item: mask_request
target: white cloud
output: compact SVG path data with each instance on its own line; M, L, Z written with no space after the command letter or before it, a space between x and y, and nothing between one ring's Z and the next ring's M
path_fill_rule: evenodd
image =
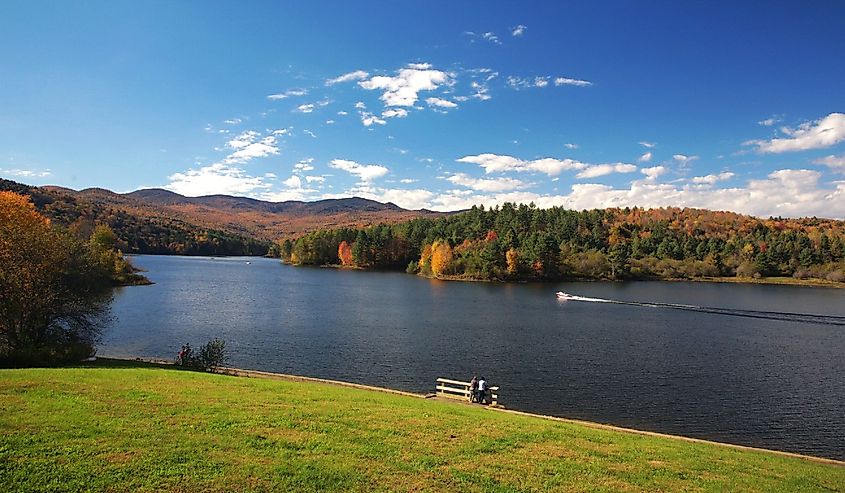
M575 170L579 171L577 178L589 178L601 176L613 173L629 173L638 170L635 165L623 163L603 164L593 165L570 159L544 158L526 161L512 156L487 153L473 156L465 156L457 160L459 162L476 164L484 168L486 173L519 172L539 172L552 176L560 174L562 171Z
M819 120L802 123L798 128L794 129L783 127L779 130L787 137L768 140L753 140L745 142L744 145L752 145L757 147L757 151L763 153L778 153L800 151L829 147L845 140L845 113L832 113Z
M694 161L698 159L698 156L689 156L682 154L675 154L672 158L682 166L682 167L688 165Z
M328 86L333 85L338 83L354 81L358 80L362 80L368 77L369 73L365 71L361 70L357 70L352 72L347 73L340 76L332 79L328 79L324 84Z
M556 77L554 80L554 86L570 85L580 87L584 87L591 86L593 83L589 81L578 79L563 77Z
M516 26L511 29L511 35L515 37L522 36L525 32L527 30L527 26L521 24Z
M283 93L268 95L266 99L273 100L280 100L285 99L291 97L297 97L307 95L308 93L307 89L303 89L299 88L300 89L292 89L288 90Z
M283 129L277 129L272 131L271 134L277 136L285 135L289 133L289 129L285 128Z
M238 124L242 122L242 119L240 118L234 118L230 119L224 120L224 123L232 125L234 125Z
M590 81L563 77L556 77L552 80L551 76L537 76L532 78L526 77L509 76L506 80L507 85L513 89L518 90L532 88L541 88L549 86L551 80L556 87L567 85L582 87L586 87L592 85Z
M341 116L345 116L348 115L348 112L342 110L337 112L337 114Z
M774 116L760 121L758 121L758 124L762 126L773 126L773 125L782 121L781 117Z
M287 179L283 181L283 184L289 188L301 188L302 186L302 182L299 176L293 175Z
M488 194L479 194L469 190L454 190L445 192L431 198L426 208L444 211L464 209L480 204L487 206L500 205L505 202L535 203L540 207L560 206L576 210L613 207L636 206L650 208L673 206L703 208L714 210L727 210L764 217L773 216L798 217L812 216L841 218L845 217L845 182L836 182L836 188L823 188L818 182L821 175L815 171L786 169L773 172L765 179L751 180L742 188L679 187L671 184L657 183L650 180L635 180L626 188L614 188L606 185L581 183L573 185L568 195L544 195L523 191Z
M436 97L430 97L426 99L426 103L430 106L434 106L442 108L456 108L458 105L452 101Z
M389 171L389 169L383 166L375 164L360 164L354 161L339 159L335 159L330 162L330 166L333 168L342 170L358 177L363 182L370 182L375 179L386 175Z
M580 147L576 144L572 143L567 143L563 145L565 146L564 147L571 150L577 149Z
M190 169L182 173L174 173L167 178L171 182L163 188L187 196L198 196L218 194L241 195L249 195L257 191L270 189L272 185L265 182L263 178L250 176L241 168L221 163L217 163L197 169Z
M704 176L697 176L692 178L692 183L699 184L712 185L719 181L723 181L728 180L736 175L731 172L723 172L718 174L712 174Z
M294 165L294 172L305 172L314 170L314 166L312 164L314 160L313 158L309 158L301 160Z
M374 124L385 125L387 120L382 119L375 115L371 113L367 112L360 112L361 120L363 125L368 127Z
M472 81L470 85L475 92L470 97L485 101L491 99L492 97L489 93L489 87L485 84L474 81Z
M625 163L617 163L613 164L604 164L590 165L576 175L577 178L593 178L603 176L614 173L629 173L637 171L637 166Z
M386 110L382 112L382 117L387 118L405 118L408 114L407 110L400 108L392 108Z
M4 169L0 168L0 175L12 176L16 177L27 178L41 178L46 177L51 175L51 171L48 169L40 171L35 170L23 169Z
M457 173L446 178L451 183L480 191L495 192L524 188L529 185L520 180L509 178L485 179L475 178L463 173Z
M325 124L330 125L337 123L333 119L329 119L325 121Z
M444 85L450 86L454 83L453 75L443 71L432 69L430 64L410 64L397 71L397 76L377 76L358 82L359 86L368 90L384 90L380 99L388 106L413 106L418 99L419 91L432 91Z
M238 149L246 147L255 141L260 135L260 133L256 131L249 130L241 133L233 138L227 142L227 146L234 149Z
M651 148L655 148L657 144L653 142L642 141L638 143L642 146L650 149Z
M643 163L647 162L650 162L653 156L652 151L651 153L650 151L645 153L638 158L638 161Z
M315 182L319 183L323 183L325 181L325 177L323 176L314 176L308 175L310 176L305 176L306 181L309 183Z
M499 155L488 153L484 154L465 156L457 160L456 162L476 164L484 168L486 173L505 172L513 171L518 172L539 172L544 173L550 176L555 175L567 170L581 170L587 167L587 164L571 159L540 158L542 159L525 161L515 157L507 155Z
M236 151L227 156L222 162L224 164L245 163L253 159L278 154L278 150L276 138L271 135L259 139L260 133L251 130L241 133L225 144Z
M332 101L326 99L325 100L319 101L315 103L311 103L299 105L294 111L297 111L303 113L312 113L315 109L324 107L328 106Z
M845 153L838 156L834 155L830 155L822 158L817 159L812 162L815 164L820 164L825 165L835 171L841 172L845 172Z
M353 106L357 109L362 110L366 109L366 107L365 103L359 101Z
M646 180L654 180L666 172L666 168L663 166L653 166L655 167L643 168L640 170L642 174L646 175Z
M304 128L303 133L313 138L317 138L317 135L313 132L311 130L305 129Z
M502 44L497 35L496 35L492 32L486 32L482 34L482 38L493 44L500 45Z
M402 179L401 178L400 183L407 184L414 183L420 180L415 179L411 179L405 178L407 179Z

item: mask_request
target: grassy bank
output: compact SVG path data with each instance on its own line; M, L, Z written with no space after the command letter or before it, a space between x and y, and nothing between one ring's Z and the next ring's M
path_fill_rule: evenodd
M843 467L765 453L589 428L584 426L489 411L478 407L315 383L245 378L192 372L140 363L100 362L89 367L0 371L0 487L4 491L288 491L292 490L335 491L421 490L442 491L844 491L845 473Z

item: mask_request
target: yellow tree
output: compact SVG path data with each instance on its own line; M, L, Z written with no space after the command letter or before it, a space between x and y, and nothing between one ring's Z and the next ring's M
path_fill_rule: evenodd
M519 268L519 254L517 250L511 247L506 253L506 258L507 270L510 275L517 275Z
M48 220L39 214L26 196L10 192L0 192L0 364L33 364L86 356L93 352L93 344L106 311L111 285L108 271L102 267L88 245L52 228Z
M442 241L435 241L432 246L431 267L432 272L435 276L439 276L448 272L450 266L453 258L453 252L448 242Z

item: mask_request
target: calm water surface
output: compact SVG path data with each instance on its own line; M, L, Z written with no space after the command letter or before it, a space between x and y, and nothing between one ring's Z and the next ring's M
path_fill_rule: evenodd
M216 336L226 340L232 366L359 382L417 392L431 392L436 377L467 379L477 372L503 388L499 398L506 407L668 433L845 459L845 290L818 288L700 283L635 282L631 283L492 284L432 281L404 274L289 267L270 259L135 256L134 261L156 285L119 289L113 306L114 324L103 334L100 355L174 358L183 343L201 344ZM556 290L602 299L712 307L735 314L729 315L666 307L556 300ZM789 313L817 315L810 318Z

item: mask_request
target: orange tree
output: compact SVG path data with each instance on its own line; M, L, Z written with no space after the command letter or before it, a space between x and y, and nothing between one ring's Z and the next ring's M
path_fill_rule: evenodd
M36 211L28 197L11 192L0 192L0 366L46 364L82 358L91 355L103 322L107 321L111 290L110 271L100 263L89 245L51 226L50 222Z

